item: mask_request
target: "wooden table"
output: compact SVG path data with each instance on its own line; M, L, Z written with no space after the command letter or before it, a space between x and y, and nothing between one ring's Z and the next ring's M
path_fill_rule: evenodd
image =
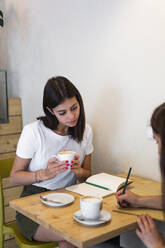
M57 208L52 208L44 205L40 200L40 194L37 194L30 196L10 201L10 206L21 213L43 226L61 236L66 240L80 248L85 248L98 243L119 235L123 233L136 228L136 222L137 216L115 212L112 210L117 210L116 199L114 195L107 196L103 200L103 209L108 211L111 213L112 217L111 221L105 224L98 226L92 227L82 225L78 223L73 219L73 215L76 211L80 209L79 200L81 196L77 194L69 192L63 189L54 192L66 192L75 196L75 200L74 203L68 206ZM147 179L135 176L129 177L134 181L128 188L137 193L145 195L146 194L155 195L155 194L159 195L161 191L161 187L160 183ZM163 216L162 211L158 210L146 210L142 209L136 211L142 211L142 213L150 213L153 218L163 221ZM125 173L118 176L126 177Z

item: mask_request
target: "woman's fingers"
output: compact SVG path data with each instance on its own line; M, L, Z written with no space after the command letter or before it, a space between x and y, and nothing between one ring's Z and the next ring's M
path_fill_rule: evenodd
M71 165L69 166L71 166L71 170L73 170L77 175L78 172L81 168L80 163L79 156L77 153L74 157L74 160L71 161Z
M141 232L144 232L146 227L147 227L147 222L144 215L141 216L137 218L137 222Z
M80 165L79 156L80 155L76 154L74 155L74 159L71 161L72 165L75 164Z
M116 194L116 198L118 202L119 202L121 206L128 206L135 207L139 207L139 203L138 202L139 196L132 192L128 190L127 189L124 195L121 189L120 192L119 190Z
M53 157L49 159L48 163L55 163L57 159L58 158Z
M155 224L152 219L149 215L142 215L137 218L137 222L141 231L147 231L155 226Z
M80 167L80 161L78 160L73 160L71 165L71 169L79 169Z
M57 174L58 174L66 170L68 170L69 167L69 165L71 170L77 169L81 168L80 167L79 155L77 154L75 154L74 159L71 161L65 160L67 161L57 161L57 158L51 158L49 159L47 168L51 171L53 172L53 171Z
M77 154L75 154L74 157L75 160L78 160L79 159L79 155Z
M141 240L143 241L146 246L146 247L150 248L159 247L165 247L165 244L162 236L158 230L154 222L150 216L148 215L141 215L143 216L139 216L137 219L138 228L136 229L136 233Z
M53 177L58 174L66 170L66 161L62 161L58 162L56 158L52 158L50 159L49 160L47 166L47 172L51 175L49 176Z
M64 165L56 167L55 172L56 170L56 174L58 174L64 172L66 170L66 166Z

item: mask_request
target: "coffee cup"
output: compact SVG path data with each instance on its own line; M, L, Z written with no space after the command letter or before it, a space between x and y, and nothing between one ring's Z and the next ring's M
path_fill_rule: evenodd
M58 153L58 154L51 156L57 158L58 161L68 161L66 165L67 165L68 170L71 170L71 163L72 165L71 161L74 160L74 155L75 157L76 152L72 151L62 151Z
M99 218L102 205L103 200L102 199L101 197L87 196L80 198L80 204L81 214L82 214L84 218L94 220Z

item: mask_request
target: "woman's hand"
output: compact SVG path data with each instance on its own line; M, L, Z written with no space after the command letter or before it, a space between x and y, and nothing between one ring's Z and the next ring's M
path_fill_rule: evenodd
M79 155L77 154L75 154L74 158L75 159L71 161L71 165L69 166L71 166L71 170L73 170L76 175L77 176L78 176L82 168L81 168L79 159Z
M47 164L47 168L44 170L42 170L41 179L41 180L45 180L53 178L60 173L64 172L66 169L66 161L62 161L58 162L56 158L53 158L49 159L49 160Z
M79 155L76 154L73 161L71 162L73 162L71 166L71 170L75 173L77 178L80 182L84 182L91 174L91 154L85 156L84 160L81 166L80 167Z
M163 248L165 247L165 243L162 236L158 230L154 222L150 216L148 215L141 215L143 216L139 216L137 219L138 228L136 229L136 233L138 236L148 248Z
M131 191L126 190L125 194L122 194L123 190L124 189L120 190L117 192L116 193L116 197L117 201L121 207L140 207L138 201L139 203L140 196L136 194L131 192Z

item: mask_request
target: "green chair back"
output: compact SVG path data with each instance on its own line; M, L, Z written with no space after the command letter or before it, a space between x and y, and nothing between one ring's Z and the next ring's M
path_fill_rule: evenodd
M10 176L10 172L13 164L14 159L12 158L10 159L8 159L0 160L0 248L4 248L4 235L8 233L13 235L19 247L24 248L52 248L58 246L58 243L56 242L52 242L46 243L48 242L31 241L27 240L20 232L15 221L10 224L5 224L4 213L4 199L2 183L2 179Z

